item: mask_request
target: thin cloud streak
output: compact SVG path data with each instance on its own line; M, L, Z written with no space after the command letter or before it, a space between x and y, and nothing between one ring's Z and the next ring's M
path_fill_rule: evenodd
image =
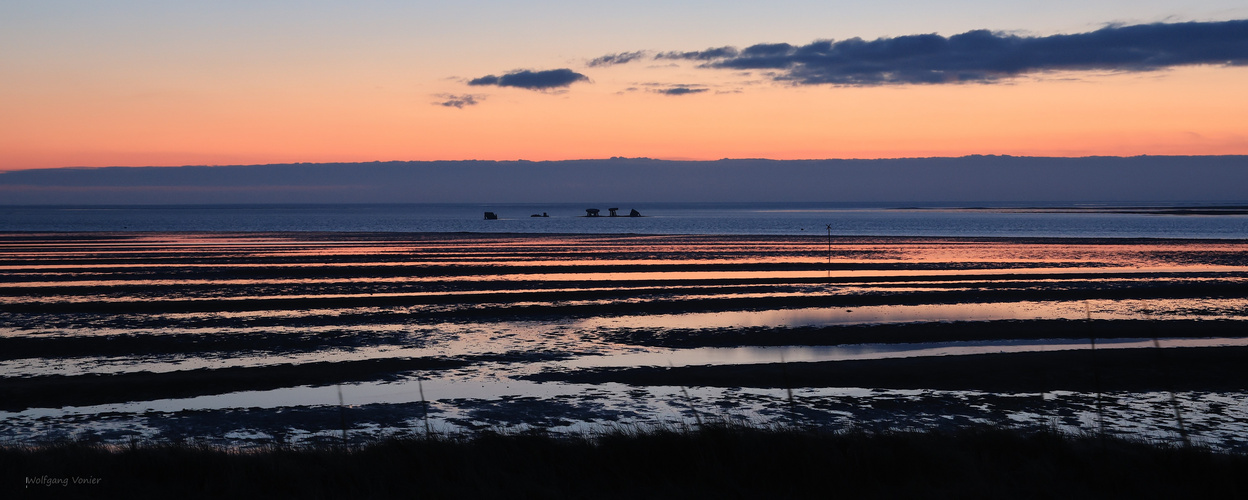
M1088 33L1039 37L1026 37L985 30L976 30L948 37L933 34L911 35L867 41L857 38L838 41L824 40L798 46L785 43L759 44L741 49L722 47L690 52L665 52L654 58L702 61L700 67L739 70L771 70L773 79L803 85L825 84L859 86L895 84L929 84L975 82L988 83L1034 72L1098 70L1140 72L1189 65L1248 65L1248 20L1221 22L1197 22L1124 26L1113 25Z
M648 55L646 51L636 51L605 55L591 60L587 62L587 67L596 67L609 66L623 64L643 58Z
M694 94L707 92L710 90L706 88L693 88L686 86L679 86L670 88L655 90L655 92L671 96L677 96Z
M463 109L464 107L477 105L484 97L479 95L467 94L456 95L454 94L440 94L436 96L443 101L432 103L438 105L445 107L453 107L459 109Z
M725 47L711 48L701 51L680 52L676 51L660 53L655 56L655 60L670 59L704 60L705 61L735 57L741 52L734 47L726 46Z

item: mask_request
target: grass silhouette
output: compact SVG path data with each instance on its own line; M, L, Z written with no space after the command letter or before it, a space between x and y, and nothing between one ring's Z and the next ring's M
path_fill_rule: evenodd
M60 497L168 497L176 494L196 496L335 498L347 497L484 498L680 498L729 497L973 498L1059 497L1066 498L1236 498L1248 493L1248 456L1213 452L1207 449L1107 438L1103 445L1095 435L1071 436L1050 431L1024 432L988 427L949 432L821 432L798 428L765 428L709 422L696 428L623 428L591 435L557 437L538 432L518 434L480 433L474 435L382 440L351 447L278 445L243 450L186 444L141 444L114 446L77 442L0 447L0 467L6 472L6 489L43 489ZM99 477L96 485L29 486L23 482L38 478Z

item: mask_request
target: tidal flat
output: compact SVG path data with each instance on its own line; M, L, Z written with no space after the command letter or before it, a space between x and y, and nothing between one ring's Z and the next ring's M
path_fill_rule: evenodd
M951 431L981 425L1109 435L1242 453L1248 448L1248 248L1242 240L497 234L458 233L166 232L55 233L15 232L0 234L0 438L17 445L71 439L108 444L135 442L194 442L240 448L498 432L582 433L641 426L688 426L711 422L793 426L826 431L916 429Z

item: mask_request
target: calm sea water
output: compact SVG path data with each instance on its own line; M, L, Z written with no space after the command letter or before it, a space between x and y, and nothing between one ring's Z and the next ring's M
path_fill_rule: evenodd
M1248 238L1248 216L1241 213L1210 215L1178 215L1158 212L1120 213L1119 207L1084 205L951 206L936 204L884 204L874 205L822 203L718 204L639 203L595 206L583 204L509 204L237 205L119 206L0 206L0 231L325 231L362 232L484 232L610 234L696 234L769 235L826 234L830 225L833 235L1024 237ZM608 208L617 206L623 215L636 208L644 217L605 217ZM584 218L585 208L600 208L604 217ZM1142 204L1136 207L1167 208L1192 205ZM498 214L499 220L483 220L486 210ZM530 217L544 212L550 217Z

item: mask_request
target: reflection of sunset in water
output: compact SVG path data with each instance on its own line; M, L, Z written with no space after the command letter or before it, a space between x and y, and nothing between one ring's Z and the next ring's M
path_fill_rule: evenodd
M359 405L403 405L420 400L410 390L418 376L447 424L469 415L458 407L467 399L591 397L607 413L650 403L650 414L672 411L656 399L669 396L669 388L540 383L523 378L546 371L611 367L733 365L1088 350L1095 334L1098 349L1132 350L1158 345L1171 349L1248 346L1241 324L1248 322L1248 252L1238 243L1221 241L902 238L834 238L671 236L549 236L452 234L217 233L0 234L0 376L16 381L40 377L153 376L190 372L211 376L223 369L252 370L329 363L326 374L351 363L402 360L456 360L463 368L382 373L340 383ZM13 426L40 427L35 418L144 419L151 407L166 412L233 412L242 407L303 408L326 404L317 388L295 381L286 386L253 390L237 388L195 398L160 397L1 413ZM803 388L806 397L833 397L854 388ZM753 418L767 414L772 403L735 404ZM800 338L800 344L773 345L772 336ZM691 388L692 394L731 398L705 388ZM690 344L667 344L675 336Z
M649 315L586 319L577 324L583 328L614 327L643 328L714 328L793 327L918 322L988 321L1050 319L1079 320L1092 316L1100 320L1178 319L1248 319L1248 299L1170 300L1098 300L1076 301L931 304L912 305L858 306L851 308L818 308L753 311L725 311L671 315Z

